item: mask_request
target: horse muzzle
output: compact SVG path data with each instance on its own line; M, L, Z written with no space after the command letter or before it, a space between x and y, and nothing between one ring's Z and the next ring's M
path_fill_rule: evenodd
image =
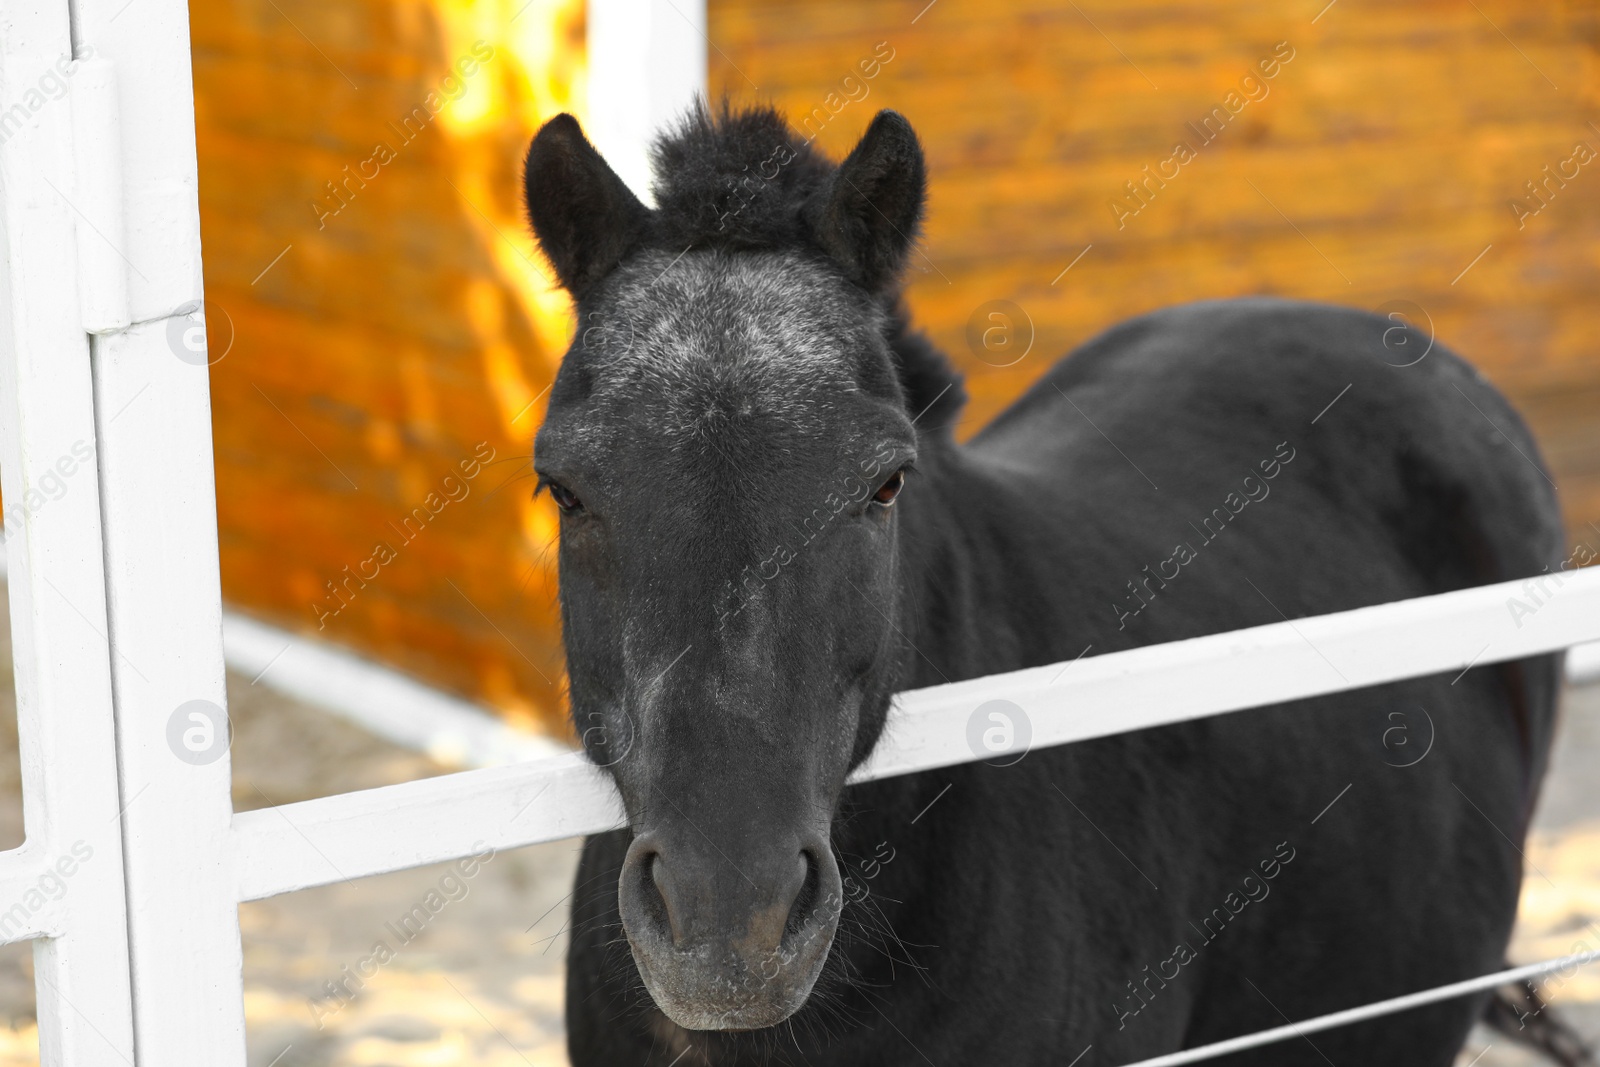
M842 907L841 877L824 834L807 834L755 848L718 845L691 828L688 834L643 833L635 839L624 862L619 887L620 914L639 973L656 1004L672 1021L689 1030L745 1031L778 1025L804 1005L826 961Z

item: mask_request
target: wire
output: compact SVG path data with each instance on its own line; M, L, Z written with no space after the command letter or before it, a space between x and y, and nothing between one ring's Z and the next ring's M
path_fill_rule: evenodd
M1510 969L1488 975L1329 1014L1267 1030L1129 1064L1124 1067L1175 1067L1326 1030L1505 985L1570 967L1580 967L1600 960L1600 949Z

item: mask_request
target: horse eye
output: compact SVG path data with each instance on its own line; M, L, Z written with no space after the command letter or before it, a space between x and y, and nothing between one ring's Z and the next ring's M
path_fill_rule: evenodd
M903 488L905 483L905 474L903 469L895 472L886 482L882 484L873 496L873 502L886 507L893 504Z
M578 496L565 486L552 481L546 481L546 486L552 499L563 513L569 513L582 509L582 503Z

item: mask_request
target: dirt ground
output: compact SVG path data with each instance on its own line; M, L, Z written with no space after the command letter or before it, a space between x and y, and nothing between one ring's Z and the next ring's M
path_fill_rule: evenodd
M562 1013L567 899L579 845L574 840L494 855L465 878L448 866L424 868L249 904L241 907L250 1067L544 1067L565 1064ZM1521 961L1565 954L1581 936L1595 946L1600 929L1600 703L1600 685L1569 693L1563 731L1530 846L1521 915L1510 958ZM243 810L446 772L445 768L237 677L230 677L236 807ZM0 1067L38 1064L30 948L18 945L0 947ZM0 634L0 848L14 847L22 839L9 644ZM1600 967L1590 967L1556 988L1551 997L1586 1036L1600 1040ZM1480 1028L1458 1061L1460 1067L1533 1067L1540 1062ZM396 923L433 890L448 902L418 935L402 943ZM372 978L348 980L353 996L329 998L327 985L348 979L381 941L389 957Z

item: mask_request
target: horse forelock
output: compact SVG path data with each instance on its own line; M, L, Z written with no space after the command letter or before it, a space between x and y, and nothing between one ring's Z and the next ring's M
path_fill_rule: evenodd
M835 173L836 165L812 149L810 141L798 135L776 109L760 106L735 110L725 101L715 113L702 102L691 109L678 124L663 134L652 147L653 191L657 204L652 226L656 243L668 248L711 247L776 250L809 247L813 243L801 219L801 206Z

